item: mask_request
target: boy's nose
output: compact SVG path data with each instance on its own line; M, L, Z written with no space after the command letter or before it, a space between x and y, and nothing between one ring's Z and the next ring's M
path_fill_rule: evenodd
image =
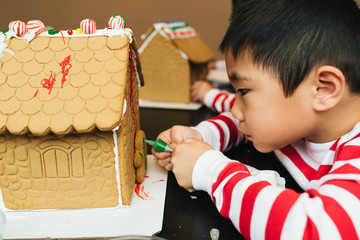
M237 119L240 121L244 121L244 117L240 107L240 105L237 99L236 99L233 106L232 105L231 111L232 115Z

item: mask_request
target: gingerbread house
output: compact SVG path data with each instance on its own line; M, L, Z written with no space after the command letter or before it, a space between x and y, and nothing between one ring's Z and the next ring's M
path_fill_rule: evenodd
M200 37L196 30L183 21L172 21L170 22L163 22L155 23L143 36L139 48L139 52L142 63L144 77L146 78L146 86L140 90L140 99L167 102L190 103L190 87L195 80L201 79L205 79L207 71L207 63L215 58L214 53Z
M97 30L95 22L89 18L81 22L81 28L70 30L51 29L44 32L44 25L39 21L31 21L26 24L20 21L14 21L9 25L9 29L0 34L0 174L1 202L4 210L71 209L117 207L130 204L136 179L141 182L145 174L146 149L142 142L144 135L140 128L138 100L138 89L143 83L136 46L133 40L131 30L118 23L112 27L110 21L124 21L116 15L109 20L110 28ZM134 157L138 162L134 167Z

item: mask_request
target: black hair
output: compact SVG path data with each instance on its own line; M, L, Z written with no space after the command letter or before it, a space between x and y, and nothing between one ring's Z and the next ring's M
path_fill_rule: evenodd
M219 47L222 52L231 51L235 59L242 53L248 51L256 64L270 70L279 77L286 97L291 96L296 89L311 70L316 66L323 64L335 66L342 71L352 92L360 93L360 11L356 4L353 0L241 0L238 5L236 10L232 13L230 25Z

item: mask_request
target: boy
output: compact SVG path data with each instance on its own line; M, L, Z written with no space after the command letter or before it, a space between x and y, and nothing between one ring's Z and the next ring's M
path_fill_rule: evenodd
M160 134L160 138L171 144L175 150L172 154L153 152L159 164L174 172L179 185L190 191L197 190L207 191L222 215L229 218L246 239L319 239L359 239L360 235L360 70L360 12L353 0L244 0L232 17L231 23L220 46L225 55L228 75L237 95L231 113L224 113L193 128L176 126ZM221 152L245 139L252 140L254 147L261 152L273 151L303 189L304 193L297 193L290 189L283 189L250 175L248 169L241 162L229 160Z

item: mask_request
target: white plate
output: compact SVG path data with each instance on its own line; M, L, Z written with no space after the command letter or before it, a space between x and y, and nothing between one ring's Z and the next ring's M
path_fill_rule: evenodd
M140 107L145 108L156 108L169 109L188 110L197 110L201 108L202 104L200 103L196 103L192 102L188 104L182 103L174 103L166 102L154 101L139 99L139 103Z

